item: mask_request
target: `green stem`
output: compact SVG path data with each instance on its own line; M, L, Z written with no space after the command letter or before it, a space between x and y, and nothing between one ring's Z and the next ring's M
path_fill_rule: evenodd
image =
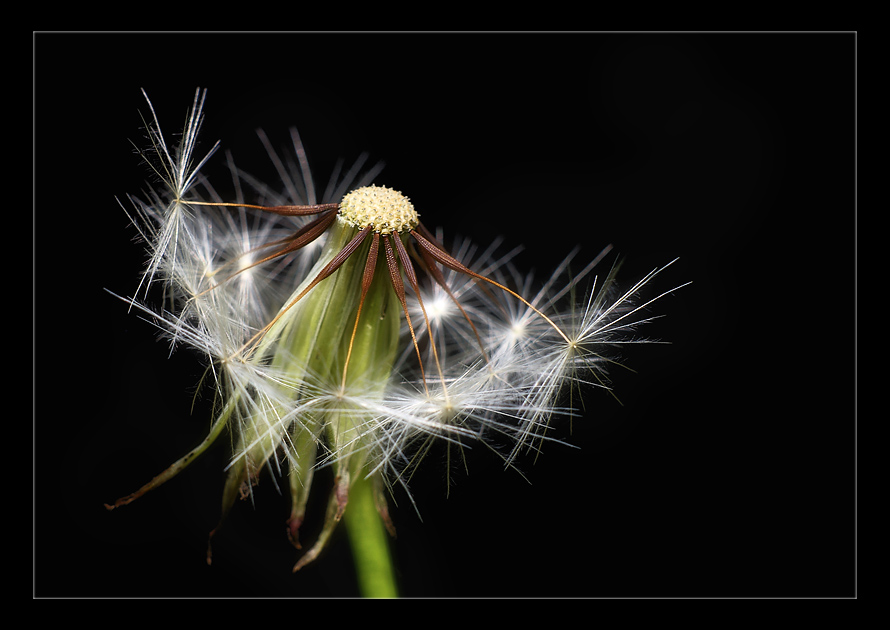
M373 480L359 477L354 482L349 492L349 502L343 516L351 546L359 588L362 597L373 598L394 598L398 596L393 565L389 547L388 534L376 506Z

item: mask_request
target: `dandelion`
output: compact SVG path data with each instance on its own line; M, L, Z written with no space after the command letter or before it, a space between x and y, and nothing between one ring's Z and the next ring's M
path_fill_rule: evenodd
M212 427L203 441L143 487L107 506L110 510L129 503L178 474L225 432L233 435L233 451L222 493L222 519L237 500L250 498L263 470L286 481L292 504L286 532L299 554L294 571L317 558L340 520L345 518L361 576L369 576L366 594L394 595L393 578L380 554L384 529L392 530L387 497L396 485L408 490L409 475L435 442L443 442L451 453L482 443L513 467L521 455L552 439L550 423L573 414L563 393L585 382L608 390L607 370L615 344L640 342L630 333L649 319L648 306L664 294L637 304L643 290L662 269L656 269L622 294L615 291L616 265L599 284L591 274L608 250L574 275L567 273L572 256L537 290L511 264L512 253L498 257L494 247L479 253L468 240L446 249L443 236L428 229L411 199L398 190L372 183L380 168L364 170L365 156L344 172L338 167L323 194L318 195L297 132L292 133L296 160L285 161L269 150L285 184L285 193L274 192L228 160L236 188L235 199L222 199L199 173L218 147L199 157L195 154L206 93L197 91L178 145L169 148L153 108L146 124L150 148L141 152L156 174L157 184L143 199L130 196L126 209L148 247L149 258L139 290L127 302L151 317L175 345L191 347L205 356L218 403ZM300 534L316 469L331 466L334 478L320 535L304 550ZM165 308L156 311L144 303L150 286L163 287ZM579 298L582 280L594 286Z

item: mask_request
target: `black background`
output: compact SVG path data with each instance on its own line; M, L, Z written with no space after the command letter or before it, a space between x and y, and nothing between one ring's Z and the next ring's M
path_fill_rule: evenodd
M298 126L321 183L336 156L352 159L365 150L388 164L378 182L409 194L426 222L486 244L499 235L526 248L520 263L544 275L577 243L587 259L611 242L627 259L622 276L626 283L679 256L652 291L694 281L655 308L667 315L646 332L673 343L635 348L624 359L637 373L615 372L615 388L623 406L601 392L587 392L585 415L559 433L580 450L553 444L535 461L521 462L528 482L480 448L470 452L468 475L457 469L446 499L444 464L432 455L412 483L422 522L402 495L393 515L400 534L393 543L405 596L736 597L846 597L855 595L855 36L848 34L90 34L37 34L34 39L35 289L34 594L41 597L355 596L347 542L339 535L323 559L292 576L296 554L283 535L288 504L267 478L258 489L256 506L240 505L216 541L213 566L204 564L206 534L216 523L226 446L214 450L178 478L131 505L109 514L102 505L138 487L198 442L207 428L209 400L188 411L202 365L185 350L169 357L152 329L105 291L132 292L144 257L115 198L142 191L147 175L128 141L143 142L138 111L148 112L139 88L146 89L168 134L178 133L197 86L207 88L205 146L218 139L244 165L264 164L255 127L284 146L289 126Z

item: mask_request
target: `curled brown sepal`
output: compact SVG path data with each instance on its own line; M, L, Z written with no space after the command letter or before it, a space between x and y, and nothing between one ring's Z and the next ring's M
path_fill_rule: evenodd
M292 515L286 522L286 527L287 537L290 543L297 549L302 549L302 545L299 541L299 530L303 522L303 519Z
M350 476L347 471L336 478L334 487L329 498L325 520L322 530L313 546L297 561L293 568L293 572L297 572L318 557L321 552L325 547L336 526L339 522L347 506L350 483Z

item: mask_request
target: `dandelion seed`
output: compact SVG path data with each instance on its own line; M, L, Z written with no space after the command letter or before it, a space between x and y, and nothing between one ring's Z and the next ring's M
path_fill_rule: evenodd
M250 497L263 472L287 477L292 507L286 531L295 548L304 549L300 534L316 469L329 465L335 474L321 533L296 561L295 572L318 557L351 503L376 506L381 526L391 529L385 492L400 484L407 492L410 475L434 442L456 449L479 444L489 446L512 468L523 451L539 449L549 439L550 422L573 412L561 402L564 390L588 381L604 388L609 346L627 341L624 335L649 319L644 311L662 295L635 307L634 302L660 270L655 270L624 293L614 293L615 268L593 292L576 301L581 280L589 277L598 259L563 282L569 260L534 293L527 279L511 270L509 256L498 258L464 243L450 252L423 222L411 199L400 191L371 183L378 169L358 178L365 157L342 176L333 176L320 202L296 131L292 135L297 160L284 161L269 149L287 190L277 195L229 162L239 197L222 200L198 174L217 146L199 161L194 159L205 94L197 91L180 146L169 150L153 109L148 128L152 151L142 154L154 166L159 182L146 201L132 198L130 215L148 245L149 260L138 294L155 283L165 287L167 309L156 313L133 297L127 301L155 318L174 343L191 347L206 355L221 405L207 438L143 487L108 506L110 510L129 503L181 472L226 430L233 435L234 449L222 494L222 518L237 500ZM250 203L244 198L250 188L272 204ZM370 535L373 525L349 528ZM505 452L493 445L499 441L511 445Z

